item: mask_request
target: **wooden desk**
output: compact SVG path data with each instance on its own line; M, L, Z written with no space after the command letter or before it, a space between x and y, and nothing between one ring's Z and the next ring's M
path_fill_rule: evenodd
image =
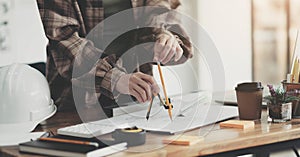
M278 150L278 149L291 147L294 145L300 145L300 141L297 140L300 138L300 120L295 120L285 123L276 124L274 123L267 123L266 111L263 111L262 120L256 122L255 129L250 130L230 129L220 129L218 124L208 126L190 131L184 134L193 135L197 135L204 136L204 141L189 147L187 146L163 145L160 141L168 135L163 135L148 133L147 136L147 141L145 145L130 148L126 151L111 155L112 157L127 156L200 156L210 156L215 155L222 156L233 156L250 153L256 153L262 155L268 156L268 153L261 153L264 152L268 152L268 150ZM36 131L42 131L40 130L48 131L50 130L54 132L61 127L76 124L81 122L76 112L68 112L64 113L58 113L53 117L48 120L46 124L37 128ZM16 156L29 157L34 155L19 154L17 145L12 147L4 147L0 148L1 156ZM144 153L133 153L136 152L142 152Z

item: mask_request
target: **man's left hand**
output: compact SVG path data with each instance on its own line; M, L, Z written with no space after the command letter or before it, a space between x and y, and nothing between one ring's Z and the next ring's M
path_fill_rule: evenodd
M160 63L165 64L169 62L170 62L173 58L176 63L183 55L183 50L180 45L178 41L174 35L170 33L163 33L158 36L158 40L156 42L154 46L154 56L153 61L158 62L162 62Z

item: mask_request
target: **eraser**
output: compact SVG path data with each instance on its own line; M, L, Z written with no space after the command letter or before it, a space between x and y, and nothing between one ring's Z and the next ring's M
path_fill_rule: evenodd
M166 144L182 145L187 146L192 145L199 142L203 140L203 137L201 136L195 136L183 135L179 135L177 136L172 136L165 139L163 139L163 143Z
M225 121L220 123L220 127L224 127L235 128L243 129L254 128L255 126L255 125L254 121L240 120L227 120L229 121Z

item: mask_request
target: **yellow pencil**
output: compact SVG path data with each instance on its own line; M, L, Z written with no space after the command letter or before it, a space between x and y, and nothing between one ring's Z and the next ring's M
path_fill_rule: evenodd
M42 137L40 138L39 139L39 140L44 141L49 141L56 142L65 143L76 144L87 145L91 145L97 147L99 147L99 144L95 142L84 141L72 140L66 139L52 138L46 137Z
M158 69L162 85L164 94L166 100L166 104L167 104L169 108L168 109L168 113L171 120L172 120L172 110L171 112L172 107L168 99L167 92L166 91L166 87L165 86L163 77L161 67L159 62L157 62Z
M297 58L294 66L294 70L293 74L294 76L294 80L293 78L294 82L292 83L298 83L299 81L299 59Z
M291 74L292 78L291 79L291 83L294 83L295 81L296 70L297 62L297 57L295 57L293 62L291 70Z
M295 73L295 65L297 61L298 57L296 53L296 49L297 45L296 47L298 41L299 29L297 32L296 40L293 52L293 60L290 73L293 75L295 75L294 71Z

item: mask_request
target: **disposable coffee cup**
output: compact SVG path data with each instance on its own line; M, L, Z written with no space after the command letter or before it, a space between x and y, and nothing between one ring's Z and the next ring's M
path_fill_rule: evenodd
M236 88L235 87L238 105L239 117L242 120L256 120L261 118L261 113L262 107L261 109L263 92L263 87L260 82L248 82L244 83L238 84Z

